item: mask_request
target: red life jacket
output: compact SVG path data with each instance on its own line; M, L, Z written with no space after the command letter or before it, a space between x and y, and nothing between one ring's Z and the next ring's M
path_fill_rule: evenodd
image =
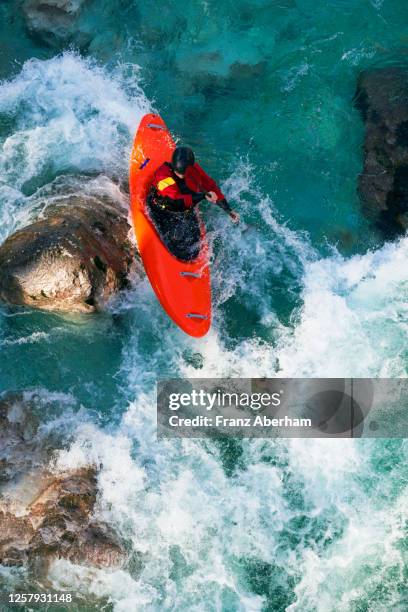
M153 184L157 191L158 195L175 200L183 200L185 209L191 208L193 205L192 195L188 193L183 193L178 183L180 180L174 173L169 163L164 163L155 172ZM218 200L224 200L225 197L213 179L212 180L196 162L193 166L188 166L184 177L184 181L187 188L193 192L203 192L212 191L216 193Z

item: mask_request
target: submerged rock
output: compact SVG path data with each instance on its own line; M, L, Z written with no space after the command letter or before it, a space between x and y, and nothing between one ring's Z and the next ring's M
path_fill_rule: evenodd
M359 77L355 99L355 105L361 112L366 125L364 148L364 168L359 178L358 188L365 213L376 222L385 235L390 237L408 229L408 71L400 68L385 68L364 72Z
M103 567L121 567L127 559L124 544L108 525L93 518L97 496L97 472L93 466L57 473L50 468L50 440L41 436L38 421L31 415L32 405L21 394L0 399L0 439L1 445L0 464L2 469L0 484L0 563L9 566L20 566L27 565L46 570L52 559L65 558L75 563Z
M57 42L66 42L71 39L74 32L74 27L82 5L84 4L84 0L23 0L22 8L28 31L42 42L51 45ZM88 37L83 36L82 44L87 44L89 41Z
M51 205L47 206L42 218L9 237L0 248L0 299L10 304L31 306L37 308L70 312L89 312L101 309L108 298L130 284L128 278L136 263L136 249L128 239L130 228L127 221L127 211L103 196L97 197L89 195L70 195L53 197Z

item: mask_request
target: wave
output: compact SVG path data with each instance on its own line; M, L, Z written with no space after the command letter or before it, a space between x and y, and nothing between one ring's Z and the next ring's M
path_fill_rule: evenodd
M26 197L61 174L70 173L95 173L121 177L126 176L132 136L142 116L152 108L138 84L137 66L128 76L124 65L114 73L109 73L90 59L84 59L72 52L66 52L47 61L33 59L25 62L20 73L13 80L0 82L0 113L3 128L0 133L0 206L2 213L1 233L3 237L15 228L15 215L24 217L24 210L27 204Z

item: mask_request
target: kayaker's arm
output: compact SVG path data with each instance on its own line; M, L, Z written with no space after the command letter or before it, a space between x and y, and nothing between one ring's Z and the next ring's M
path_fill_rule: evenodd
M216 199L216 195L213 191L206 195L206 199L222 208L230 217L234 223L238 223L240 221L240 217L238 213L233 210L225 198L221 199Z
M206 194L206 192L198 192L193 194L192 195L193 206L199 203L205 198Z
M204 170L196 163L194 167L198 171L202 188L208 190L205 196L207 200L217 205L225 211L231 218L236 224L240 219L239 214L234 211L233 210L227 201L224 195L214 180L210 176L206 174Z
M202 189L208 192L213 192L217 195L217 200L225 199L225 196L219 188L217 184L201 167L198 163L194 163L194 169L198 175L198 181Z

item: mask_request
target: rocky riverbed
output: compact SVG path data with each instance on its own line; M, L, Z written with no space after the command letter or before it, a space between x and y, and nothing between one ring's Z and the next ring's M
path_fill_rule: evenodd
M126 563L127 555L124 542L107 524L95 517L98 493L97 468L92 465L64 471L56 470L54 460L62 445L53 432L42 431L30 393L13 393L0 398L0 564L7 566L26 566L38 572L45 573L51 561L60 558L67 559L75 563L98 567L121 567Z

